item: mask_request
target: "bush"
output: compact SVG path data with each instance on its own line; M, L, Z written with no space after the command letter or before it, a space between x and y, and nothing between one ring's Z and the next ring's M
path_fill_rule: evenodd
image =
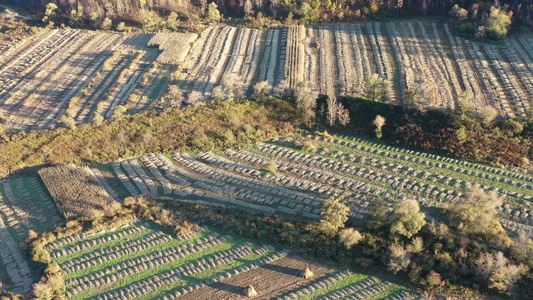
M55 262L50 264L49 264L47 268L45 269L45 273L48 274L55 274L60 272L61 270L60 266L56 263Z
M36 300L49 300L53 299L53 293L52 289L48 284L39 282L41 283L36 283L33 287L33 293L34 295Z
M362 235L356 229L352 228L348 228L341 230L339 234L339 241L348 249L352 248L352 246L356 244L362 239Z
M169 109L162 111L148 111L133 115L124 115L122 121L107 121L97 127L86 125L79 126L73 131L68 131L63 128L13 134L5 140L0 138L0 157L11 157L0 161L0 177L27 167L43 165L47 163L89 165L105 163L127 157L143 155L147 153L165 153L177 151L208 150L243 146L294 133L295 129L301 125L301 114L288 102L267 96L263 101L241 101L237 103L209 102L203 107L188 107L184 109ZM239 137L229 143L221 138L229 127L236 127L235 136ZM152 137L150 143L139 143L138 138L149 133ZM199 126L205 136L193 143ZM220 118L224 115L234 116L231 118ZM84 150L88 148L93 150L89 152Z

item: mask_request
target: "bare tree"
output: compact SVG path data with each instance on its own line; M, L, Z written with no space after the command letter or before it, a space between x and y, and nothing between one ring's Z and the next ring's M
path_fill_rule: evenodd
M213 99L219 101L221 101L227 98L227 96L222 86L217 86L212 90L212 94L211 94Z
M189 96L188 101L190 105L195 106L199 105L203 99L203 95L201 92L197 91L193 91L189 93Z
M337 112L337 116L339 124L343 126L347 126L350 122L350 113L348 109L346 108L339 102L338 105Z
M283 79L274 90L274 95L278 96L279 97L285 96L290 94L290 87L289 82L285 79ZM300 83L299 86L303 85L303 83Z
M254 11L253 10L253 6L251 0L245 0L244 5L244 10L245 14L247 17L253 15Z
M176 85L170 85L167 92L165 96L166 100L165 107L178 107L180 106L182 101L183 101L183 91Z
M270 0L274 18L278 17L277 16L277 13L279 5L279 0Z
M330 94L328 97L327 102L327 117L329 125L332 126L334 125L337 119L338 112L337 110L339 106L338 105L336 96L334 94Z
M433 87L428 83L424 81L421 81L416 83L409 89L404 93L405 102L407 109L418 108L422 108L424 104L430 104L435 98L435 91Z
M388 265L389 269L395 273L402 270L406 269L410 264L411 260L409 253L404 246L397 243L394 243L389 246L390 253Z
M266 81L257 82L254 86L254 91L257 96L261 98L263 98L266 94L270 93L271 89L272 89L267 79Z
M310 122L315 116L316 101L318 94L312 90L311 86L301 85L296 91L296 100L297 106L304 114L306 122Z
M244 84L242 79L239 75L235 74L231 74L223 77L223 83L224 89L228 98L230 99L234 99L238 100L242 97L244 96Z
M207 0L200 0L201 4L201 9L202 15L205 15L206 14L207 6Z

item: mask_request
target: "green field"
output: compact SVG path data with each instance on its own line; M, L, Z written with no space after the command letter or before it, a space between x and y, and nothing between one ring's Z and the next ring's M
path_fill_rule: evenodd
M271 270L279 259L297 260L287 257L288 251L250 242L241 237L224 235L212 229L202 228L184 236L175 236L156 223L146 221L132 224L121 228L104 231L84 237L78 236L63 238L47 245L47 249L52 253L53 261L60 265L66 285L66 294L69 299L93 299L113 298L123 295L129 299L163 299L191 293L190 297L204 293L203 288L219 285L225 281L234 280L246 287L246 272L263 272L260 270ZM355 287L354 291L368 288L382 282L374 277L371 284L360 285L368 276L347 271L337 271L333 273L327 273L305 283L310 285L322 280L327 280L339 274L349 274L340 280L323 287L317 287L314 293L306 295L303 299L313 299L319 296L328 295L340 290ZM394 285L388 285L380 294L369 290L372 295L371 299L380 299L407 289ZM282 294L298 293L299 288L285 290L281 289L269 293ZM136 245L143 248L135 248L132 252L127 249ZM297 273L294 280L304 280ZM289 276L280 272L278 276Z

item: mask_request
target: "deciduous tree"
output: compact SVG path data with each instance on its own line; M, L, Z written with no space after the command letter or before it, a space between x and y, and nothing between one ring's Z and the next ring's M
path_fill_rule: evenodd
M395 205L394 213L391 222L391 227L390 229L391 233L403 235L410 238L417 233L426 223L425 218L425 214L420 212L420 208L418 202L415 200L408 199L401 202Z
M487 18L486 31L488 36L493 39L498 40L505 38L511 25L511 19L509 15L504 11L492 5L490 12L488 20Z
M324 202L321 208L321 213L322 219L320 222L320 226L323 231L327 233L332 235L336 233L339 228L344 228L344 223L348 220L348 216L350 212L349 207L344 203L343 199L339 198L331 197Z
M367 83L366 96L368 98L372 100L377 100L383 102L387 102L388 100L388 87L385 81L378 75L380 74L372 74L369 78Z
M377 115L373 122L373 123L376 127L375 131L376 135L376 138L380 139L382 136L382 127L386 124L386 120L383 116L379 115Z
M216 22L220 20L221 19L221 15L217 5L215 2L213 2L209 4L208 9L208 17L209 21Z
M339 234L339 240L347 249L351 249L353 245L357 244L360 240L361 240L362 236L356 229L352 228L345 228L347 229L342 229Z

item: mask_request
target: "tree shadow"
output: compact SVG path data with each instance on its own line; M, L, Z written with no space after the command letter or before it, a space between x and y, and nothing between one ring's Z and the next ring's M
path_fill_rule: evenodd
M265 264L267 265L263 265L262 268L270 270L277 272L282 273L293 276L300 277L302 273L302 271L301 269L286 267L277 265Z
M229 284L220 282L218 282L211 285L210 285L212 288L238 295L245 295L245 287L234 285Z

